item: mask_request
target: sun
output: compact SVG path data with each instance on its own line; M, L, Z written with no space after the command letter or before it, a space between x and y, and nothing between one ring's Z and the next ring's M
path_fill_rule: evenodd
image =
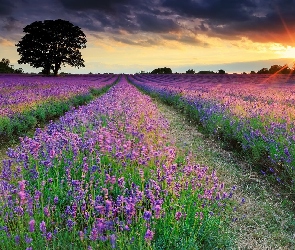
M286 58L290 58L295 59L295 47L289 46L287 46L284 51L281 51L281 53L282 57Z

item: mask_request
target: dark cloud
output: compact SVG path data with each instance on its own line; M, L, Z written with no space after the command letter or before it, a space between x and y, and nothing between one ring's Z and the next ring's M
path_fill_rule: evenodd
M0 16L4 16L9 15L11 14L14 8L13 2L9 0L0 0Z
M180 29L179 25L175 22L175 20L167 18L159 18L158 16L149 14L140 14L137 16L137 20L139 25L139 29L142 31L149 32L162 33L180 30Z
M121 36L119 37L113 37L114 40L118 42L130 45L140 46L145 47L150 47L156 45L160 45L164 43L158 39L155 38L143 39L136 40L134 39L125 38Z
M215 36L228 39L237 39L241 37L247 37L253 41L268 42L280 42L294 45L295 35L293 38L293 32L295 29L295 0L288 0L284 1L276 0L271 1L261 0L246 0L242 1L238 0L217 0L213 1L201 0L184 0L180 1L176 0L164 0L163 5L184 18L194 18L202 20L201 24L196 28L196 32L206 33L210 36Z
M7 31L9 31L18 30L20 27L20 22L16 19L12 17L8 17L4 20L2 28Z
M118 7L122 6L123 5L127 5L131 6L134 5L138 5L138 2L135 0L81 0L60 0L64 7L68 9L77 10L81 11L84 10L97 10L108 11L115 12L113 11L119 12Z
M223 24L228 22L243 21L247 20L251 17L250 13L256 6L255 0L213 0L215 1L201 0L197 1L193 0L164 0L163 6L171 9L175 12L182 16L206 19L217 22L220 24Z
M25 25L37 20L62 18L70 21L77 25L87 32L101 34L105 33L117 36L124 34L155 33L161 36L166 35L168 40L174 40L188 44L197 44L202 46L202 42L195 40L196 34L204 34L225 39L238 39L246 37L253 41L270 42L284 42L292 45L295 40L295 0L274 0L270 1L264 0L181 0L41 0L0 0L0 28L2 33L16 32L20 33ZM131 44L130 40L124 38L121 42ZM179 36L169 35L176 32ZM146 44L145 40L138 44Z
M165 34L161 36L163 37L161 38L167 39L165 40L177 41L181 43L187 44L193 46L209 47L209 44L199 39L193 35L179 35L169 34Z
M257 10L257 14L252 15L248 20L241 22L237 22L229 23L223 26L219 26L212 22L208 22L210 28L212 33L219 36L234 36L239 37L244 36L250 38L251 40L263 42L278 42L293 45L295 45L295 38L294 34L295 26L295 1L291 0L284 1L274 1L270 4L266 4L263 10L262 6Z

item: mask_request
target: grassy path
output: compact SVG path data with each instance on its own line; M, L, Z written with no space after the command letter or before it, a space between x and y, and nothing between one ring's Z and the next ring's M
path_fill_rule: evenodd
M173 109L159 102L157 104L164 116L170 123L171 135L176 141L177 146L183 150L187 150L191 151L195 158L195 162L209 166L217 170L218 177L224 181L227 186L236 186L235 199L240 203L244 203L236 208L235 216L229 228L232 233L236 236L237 249L286 249L291 250L295 249L295 217L288 200L266 181L254 171L252 171L251 166L235 157L231 152L223 150L218 143L206 138L198 131L196 126L185 120L184 116Z

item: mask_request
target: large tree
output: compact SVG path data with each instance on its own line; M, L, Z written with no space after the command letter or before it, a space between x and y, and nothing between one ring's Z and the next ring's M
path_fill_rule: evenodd
M43 68L42 72L44 72L48 75L50 74L50 70L53 70L54 75L57 75L59 69L63 66L67 64L74 67L85 67L83 58L79 49L86 48L86 37L83 31L79 27L74 25L68 21L59 19L53 20L36 21L31 24L26 26L23 30L26 34L17 45L17 51L21 57L18 61L19 64L28 64L36 68Z

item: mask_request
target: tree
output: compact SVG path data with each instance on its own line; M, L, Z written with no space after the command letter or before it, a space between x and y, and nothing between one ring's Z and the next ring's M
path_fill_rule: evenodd
M225 70L221 69L219 71L218 69L218 74L225 74L226 73Z
M284 74L288 74L292 73L292 69L287 66L289 65L285 64L284 67L283 65L279 73Z
M268 70L270 74L272 74L279 73L282 68L282 66L280 65L273 65L268 69L270 70Z
M22 68L16 69L14 69L13 65L10 65L10 60L8 59L2 58L2 60L0 62L0 73L16 73L18 74L23 73L23 69Z
M159 68L155 69L150 73L153 74L172 74L172 72L171 68L167 68L165 67L163 68Z
M257 71L257 74L268 74L269 72L267 68L262 68L261 70Z
M186 71L186 74L195 74L195 70L191 69L190 69Z
M198 74L215 74L215 72L207 70L202 70L204 71L199 71Z
M50 70L53 70L54 75L57 75L59 69L67 64L74 67L85 67L80 50L81 49L86 48L86 37L83 31L79 27L74 25L68 21L59 19L53 20L36 21L31 24L26 26L23 30L26 34L16 45L18 47L17 51L21 57L18 61L19 64L28 64L36 68L43 68L42 72L46 73L48 75L50 74Z

